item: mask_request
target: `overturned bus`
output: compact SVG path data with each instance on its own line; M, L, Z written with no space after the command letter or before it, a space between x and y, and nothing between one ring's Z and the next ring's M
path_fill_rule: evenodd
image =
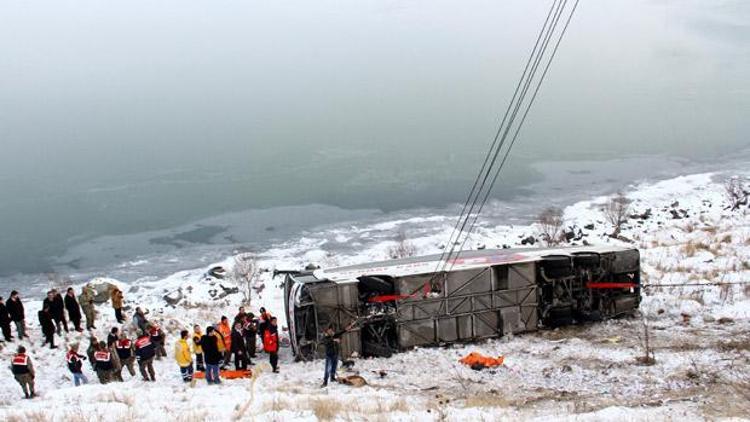
M341 349L343 357L354 355L388 357L394 353L418 346L434 346L459 342L467 342L587 321L595 321L633 313L641 301L639 253L637 249L607 246L551 249L512 249L467 251L446 263L441 255L417 257L327 269L287 272L284 284L286 313L292 350L298 359L306 360L322 356L322 331L329 326L339 330L352 324L356 327L342 336Z

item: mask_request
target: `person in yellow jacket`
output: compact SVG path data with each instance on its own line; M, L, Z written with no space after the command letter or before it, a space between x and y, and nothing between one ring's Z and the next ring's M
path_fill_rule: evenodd
M184 382L192 382L193 378L193 365L190 347L188 343L189 333L187 330L181 330L181 338L176 342L174 350L176 362L180 368L181 375Z
M222 315L221 320L216 329L221 336L222 341L220 341L219 349L222 354L223 352L223 362L220 369L226 369L226 367L229 363L231 358L231 332L232 330L227 317ZM223 350L222 347L222 342L223 344Z
M204 362L203 352L201 343L201 339L203 335L200 326L196 324L194 327L193 338L193 350L195 355L196 365L196 371L205 371Z
M122 291L118 287L113 287L111 291L111 300L117 322L122 324L125 320L122 312L124 296Z

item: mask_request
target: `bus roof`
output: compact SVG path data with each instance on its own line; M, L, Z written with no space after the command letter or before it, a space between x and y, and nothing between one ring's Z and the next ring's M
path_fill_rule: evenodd
M605 245L601 246L591 246L552 248L491 249L461 252L457 258L452 258L444 268L453 271L466 270L498 265L539 261L545 256L554 255L571 255L584 252L597 253L604 253L635 249L627 247ZM439 254L430 255L400 259L374 262L317 270L313 273L317 279L338 282L351 282L362 276L382 276L401 277L415 275L431 274L443 269L444 257Z

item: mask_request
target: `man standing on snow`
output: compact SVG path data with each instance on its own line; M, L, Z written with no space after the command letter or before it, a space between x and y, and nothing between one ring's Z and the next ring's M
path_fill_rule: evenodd
M201 344L202 334L200 326L196 324L194 328L192 339L193 343L193 349L195 354L196 366L196 371L205 371L204 362L203 352Z
M212 326L208 326L206 329L206 334L201 337L201 345L206 367L205 378L208 384L221 384L219 366L222 358L222 354L219 349L220 338L216 335Z
M119 378L122 379L122 375L121 375L123 367L127 367L129 374L134 377L136 374L134 368L135 357L133 348L133 344L131 340L127 338L127 335L123 332L120 336L119 340L115 343L115 347L120 363Z
M68 287L64 300L65 309L67 310L69 319L73 323L75 331L82 332L83 330L81 327L81 309L79 304L76 298L74 290L72 287Z
M17 291L13 290L7 303L6 307L12 321L15 323L19 340L21 340L25 337L28 338L25 325L25 316L24 307L20 297Z
M248 360L256 357L257 326L252 313L248 313L245 318L243 329L248 356Z
M264 349L269 355L269 361L272 367L274 373L278 373L278 359L279 341L277 323L276 317L271 317L268 325L264 332Z
M193 379L193 366L192 357L189 344L188 345L189 332L186 330L181 330L181 338L175 343L174 354L175 359L180 369L181 376L184 382L191 382Z
M147 319L144 312L140 307L136 307L132 320L132 322L136 329L143 331L147 331L148 320Z
M78 353L79 347L78 343L72 343L70 349L66 355L66 361L69 369L73 375L74 385L78 387L81 383L83 384L87 384L89 379L85 376L82 371L82 361L86 359L86 357Z
M336 381L336 375L335 377L340 351L340 340L341 336L350 330L354 326L354 322L343 330L336 333L331 325L324 332L322 343L325 348L325 357L324 380L321 388L328 386L328 381Z
M112 305L114 309L116 319L118 323L123 323L125 320L122 312L124 296L122 291L118 287L113 287L111 294L111 299Z
M86 319L86 326L87 330L95 329L95 323L96 313L94 305L94 298L95 294L93 288L89 286L84 286L80 298L80 305L84 312Z
M43 302L43 307L48 307L52 318L56 327L57 334L61 336L63 325L67 333L68 331L67 322L64 315L64 301L54 288L53 290L48 291L47 296Z
M272 318L271 314L262 306L259 310L260 313L257 324L257 329L259 337L263 341L266 328L270 325L270 319Z
M30 357L26 353L25 347L19 346L16 353L11 360L11 369L15 379L21 386L27 399L35 397L34 384L35 372Z
M53 319L50 313L49 305L45 304L43 309L38 312L38 317L40 325L42 332L45 337L44 345L49 343L52 350L58 347L54 345L55 325Z
M242 330L242 323L238 321L234 325L231 335L231 351L234 356L235 366L235 370L246 370L248 365L247 351Z
M217 327L217 331L221 336L223 340L225 350L224 351L223 363L221 369L225 369L229 365L231 361L232 349L232 329L226 316L222 316L221 321Z
M144 381L155 381L155 372L153 366L153 362L155 354L155 347L151 341L151 336L147 333L143 332L139 332L139 336L135 343L135 352L139 367L139 369Z
M0 326L1 330L6 342L10 342L13 339L11 331L11 319L4 302L2 297L0 295Z

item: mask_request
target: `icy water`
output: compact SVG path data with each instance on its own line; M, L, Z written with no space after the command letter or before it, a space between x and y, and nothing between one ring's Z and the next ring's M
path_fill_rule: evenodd
M0 286L43 282L50 271L80 279L100 273L132 280L201 265L241 249L259 249L287 240L342 232L344 227L430 215L452 215L468 189L550 2L517 0L508 2L337 2L231 3L220 9L196 1L130 2L117 5L94 2L0 3L0 251ZM692 169L720 169L736 150L748 148L750 129L750 3L742 1L607 0L583 2L526 126L487 218L503 222L526 221L543 203L566 203L598 193L612 192L637 179L665 177ZM428 220L412 228L415 236L431 227Z

